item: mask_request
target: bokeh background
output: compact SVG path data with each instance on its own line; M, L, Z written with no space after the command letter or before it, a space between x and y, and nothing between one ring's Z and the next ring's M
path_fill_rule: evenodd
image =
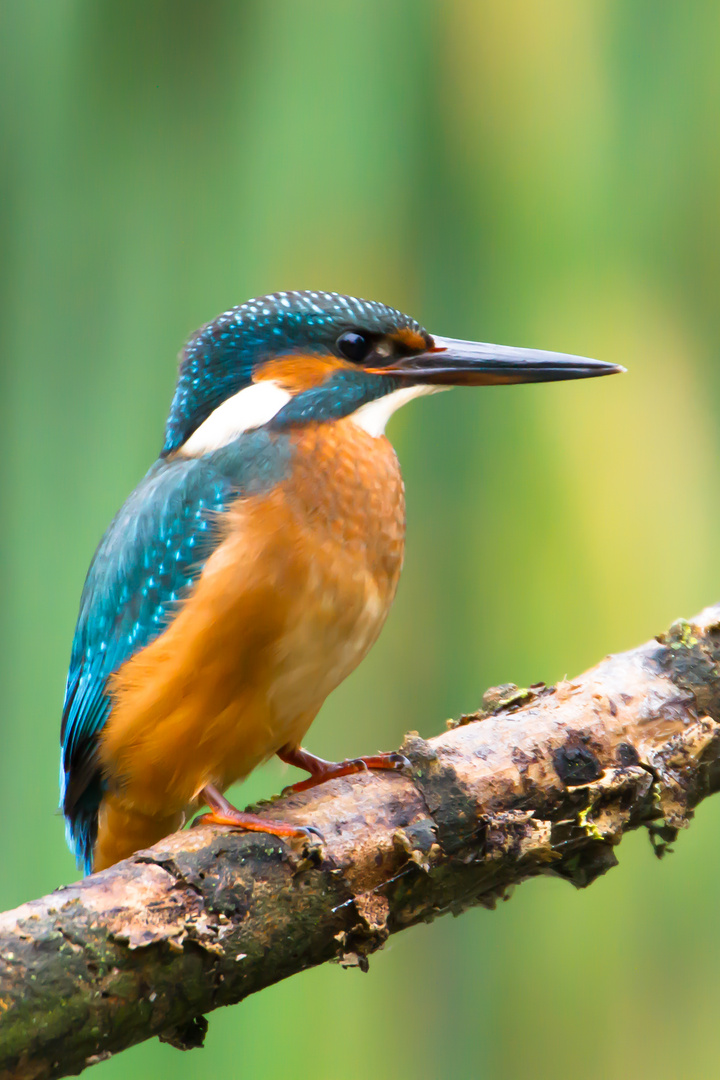
M56 808L57 736L65 672L83 576L102 529L158 452L179 347L193 328L247 297L284 288L332 289L380 299L410 311L437 333L583 353L628 366L627 377L576 384L461 391L414 404L390 425L409 490L406 570L393 613L374 654L326 705L308 740L315 753L336 757L396 747L407 728L435 734L448 716L475 708L488 684L556 679L639 642L720 597L717 548L720 525L720 7L715 0L220 0L5 0L0 6L0 766L4 811L0 837L0 907L9 907L76 877ZM313 1076L314 1080L587 1078L716 1078L720 1056L720 798L703 806L669 859L656 861L646 836L632 836L619 849L620 867L582 893L553 878L528 883L495 912L478 910L403 934L372 960L369 976L329 966L305 974L211 1017L207 1048L184 1055L153 1041L94 1069L97 1079ZM279 789L289 776L270 764L236 793L241 803Z

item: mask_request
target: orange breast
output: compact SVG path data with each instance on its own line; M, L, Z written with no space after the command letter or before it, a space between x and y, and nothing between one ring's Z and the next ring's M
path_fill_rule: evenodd
M374 643L392 603L402 564L404 540L404 502L402 482L394 452L386 439L371 437L348 419L326 426L310 426L296 435L297 451L292 476L269 495L239 500L224 518L225 538L208 562L196 588L166 632L122 668L112 683L114 705L102 738L101 755L113 798L146 814L165 816L191 806L206 782L225 788L286 744L298 745L328 693L352 671Z

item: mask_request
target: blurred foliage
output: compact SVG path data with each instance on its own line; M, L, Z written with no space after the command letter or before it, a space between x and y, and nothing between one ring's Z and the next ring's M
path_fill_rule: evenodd
M445 717L474 707L488 684L553 680L640 641L718 597L720 238L720 8L715 0L420 0L128 1L6 0L0 7L0 441L1 452L0 769L6 810L1 836L0 908L13 905L75 876L55 810L58 723L66 665L84 572L104 526L157 453L180 343L197 325L252 295L288 288L326 288L378 298L408 310L438 333L583 353L628 365L629 376L592 383L456 392L409 407L391 427L408 487L408 555L398 600L378 648L325 707L308 740L313 751L332 757L395 747L408 727L436 733ZM365 976L326 966L211 1017L207 1049L182 1056L155 1041L96 1068L97 1077L313 1076L317 1080L558 1077L715 1078L720 1056L718 930L720 800L714 800L661 864L642 835L623 843L620 868L582 894L550 878L523 886L510 904L414 930L391 943ZM286 775L271 764L242 787L241 801L278 789Z

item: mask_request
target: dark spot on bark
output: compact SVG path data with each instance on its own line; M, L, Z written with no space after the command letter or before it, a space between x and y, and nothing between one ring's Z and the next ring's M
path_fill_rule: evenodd
M623 791L622 790L619 800L619 807L622 812L625 812L630 810L634 803L636 794L632 788L628 787Z
M505 841L505 834L500 828L494 828L489 826L486 830L485 837L485 847L487 852L490 852L494 849L502 848Z
M617 748L616 753L616 760L621 767L625 768L640 765L640 760L639 755L636 749L629 743L620 743Z
M586 784L598 780L604 771L594 753L585 746L566 744L553 752L553 763L560 780L567 786Z
M381 853L379 852L378 852L375 857L375 865L379 867L380 866L381 866L383 861L383 857Z
M617 865L617 859L614 853L612 846L606 843L595 843L585 848L581 851L563 859L553 867L552 873L568 880L578 888L583 888L589 885L598 877Z
M208 1028L208 1021L204 1016L200 1015L178 1025L159 1035L159 1041L168 1043L179 1050L188 1050L202 1047Z
M652 823L647 823L648 832L654 853L659 859L664 857L667 854L671 854L673 850L669 845L677 839L678 833L678 829L674 827L663 824L659 825Z
M474 800L462 786L455 770L451 765L439 762L434 746L420 738L414 731L406 735L401 751L411 762L412 777L416 787L420 791L436 829L436 838L447 855L477 836L478 829L477 812Z
M402 830L402 846L409 851L418 851L427 855L431 851L433 844L437 844L437 837L432 818L423 818Z
M537 763L538 759L537 753L529 754L518 747L514 747L511 755L513 763L524 776L530 765Z

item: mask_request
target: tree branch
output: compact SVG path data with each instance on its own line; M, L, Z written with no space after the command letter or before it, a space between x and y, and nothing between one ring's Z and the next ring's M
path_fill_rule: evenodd
M576 679L550 687L500 687L486 693L484 708L429 741L408 734L402 749L412 764L407 774L360 774L273 801L262 814L316 825L326 838L323 846L304 851L269 836L203 827L173 835L157 846L84 881L0 916L0 1079L62 1077L156 1034L184 1049L202 1043L207 1013L304 969L334 959L366 969L368 955L398 930L478 903L492 907L511 885L535 875L553 873L584 887L616 862L613 850L625 831L646 824L659 853L691 816L693 806L720 786L720 605L716 605L689 622L677 622L658 640L606 660Z

